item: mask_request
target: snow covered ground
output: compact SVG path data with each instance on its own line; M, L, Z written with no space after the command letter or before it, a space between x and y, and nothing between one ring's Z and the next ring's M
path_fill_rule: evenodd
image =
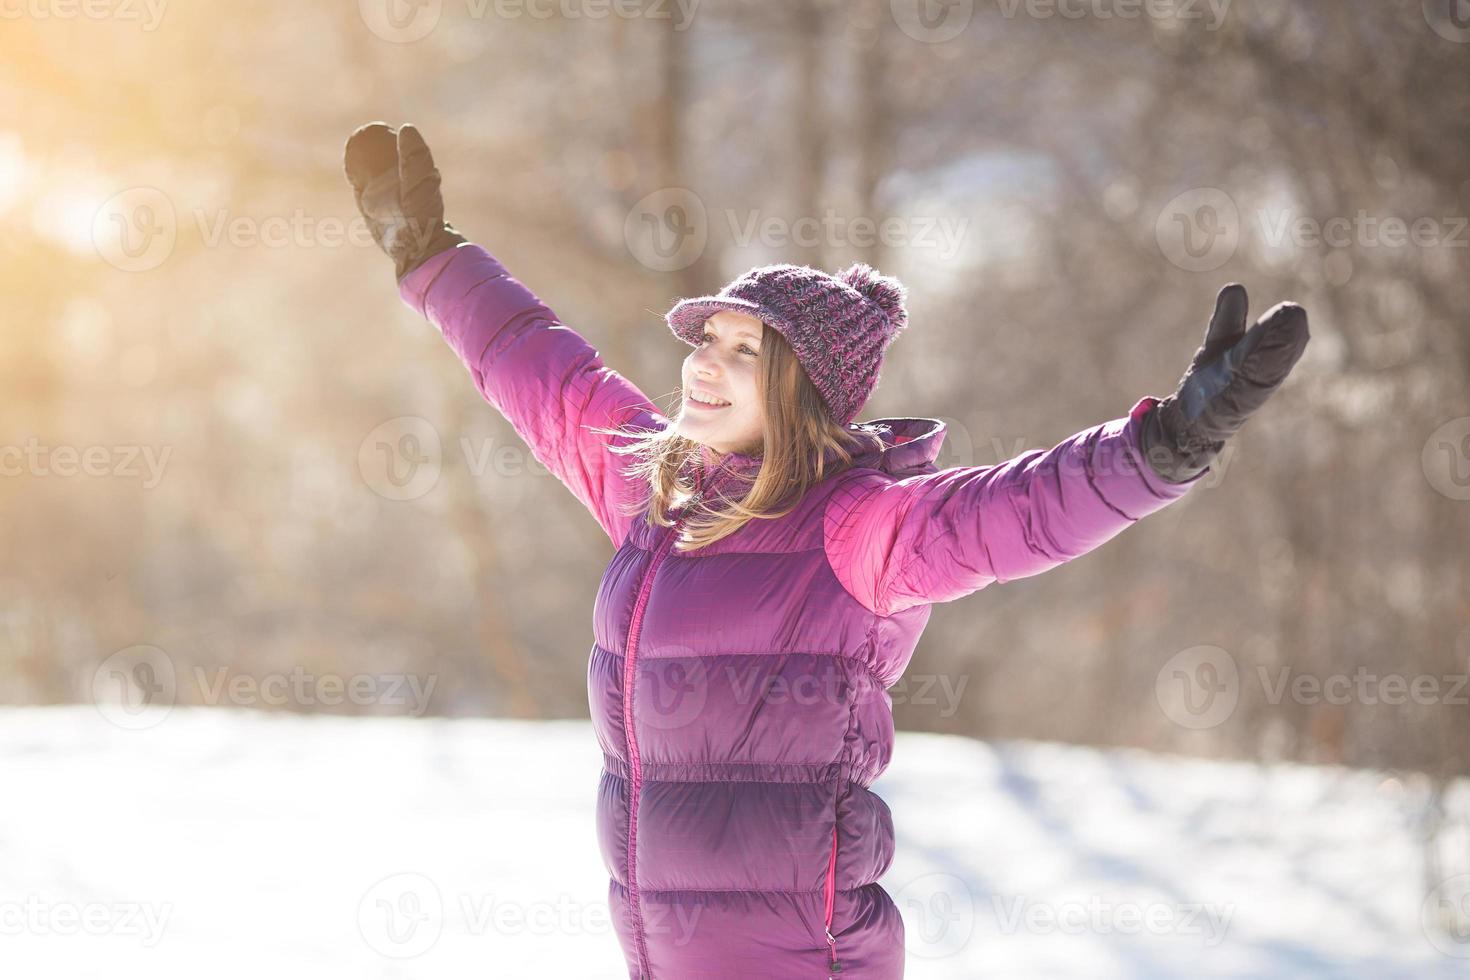
M592 830L599 758L588 723L310 717L213 708L176 709L151 729L126 731L87 707L0 709L0 977L197 979L622 978L626 975L606 911L606 882ZM1456 942L1422 923L1441 901L1463 901L1462 881L1426 895L1415 829L1424 787L1364 771L1298 766L1262 767L1035 743L984 743L953 737L904 733L878 791L893 807L900 851L883 883L905 913L909 978L1470 977L1470 935Z

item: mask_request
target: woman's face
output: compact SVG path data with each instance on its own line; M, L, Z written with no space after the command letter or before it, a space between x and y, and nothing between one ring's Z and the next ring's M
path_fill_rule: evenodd
M764 421L760 388L762 323L758 318L734 311L720 311L705 321L703 343L692 351L682 365L682 407L675 424L678 434L721 453L736 452L758 453L763 443ZM715 406L700 403L700 397L722 404Z

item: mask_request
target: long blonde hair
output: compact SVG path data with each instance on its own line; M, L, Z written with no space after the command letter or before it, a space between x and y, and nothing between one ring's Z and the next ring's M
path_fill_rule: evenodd
M862 426L847 428L837 423L783 336L768 325L762 325L760 387L763 394L764 434L760 451L761 463L752 480L747 473L725 485L739 488L732 497L719 489L716 500L699 499L675 547L690 552L735 533L750 520L776 519L794 510L810 487L846 468L855 456L883 446L878 433ZM610 452L637 457L625 474L647 482L650 492L648 498L630 503L623 512L632 516L647 508L646 523L650 526L673 526L669 510L689 502L696 490L690 466L701 466L701 444L675 433L673 425L652 433L597 428L593 430L630 439L625 445L609 445Z

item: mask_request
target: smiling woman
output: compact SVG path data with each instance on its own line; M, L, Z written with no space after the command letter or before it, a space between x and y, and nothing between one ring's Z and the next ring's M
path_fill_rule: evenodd
M752 454L758 452L763 440L764 423L760 377L763 323L755 317L733 311L722 311L706 321L701 342L684 361L682 371L683 407L674 424L680 435L705 445L721 454L744 451Z
M593 607L594 643L587 670L589 706L603 758L596 831L609 878L608 904L632 980L747 977L900 979L904 972L904 926L898 905L877 882L896 856L889 808L870 788L891 759L894 725L887 690L903 676L933 606L1079 557L1186 493L1224 441L1283 379L1308 339L1304 312L1285 303L1248 330L1246 294L1238 285L1222 291L1205 341L1175 397L1140 399L1127 416L1085 429L1047 452L1032 451L997 466L936 467L946 427L934 419L898 418L852 423L877 385L885 349L907 325L904 285L861 262L835 275L805 265L755 267L714 296L681 300L665 316L674 335L693 348L682 367L683 405L672 422L487 250L464 239L445 221L437 168L417 130L361 127L346 147L347 173L377 239L397 263L400 296L441 330L483 393L598 520L615 548ZM826 692L799 704L771 692L796 689ZM671 936L669 922L690 923L690 935Z

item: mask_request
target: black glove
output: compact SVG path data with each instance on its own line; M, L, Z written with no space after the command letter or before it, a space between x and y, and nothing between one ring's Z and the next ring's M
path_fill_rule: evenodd
M344 166L358 206L379 246L394 260L399 281L434 255L467 240L445 221L440 176L425 142L415 127L407 123L396 131L383 122L373 122L358 128L345 143Z
M1153 470L1168 483L1184 483L1204 472L1229 439L1281 384L1302 354L1309 339L1306 310L1294 303L1281 303L1269 311L1247 330L1248 297L1243 285L1232 283L1222 289L1203 344L1196 352L1175 393L1160 402L1144 418L1140 437L1141 447Z

